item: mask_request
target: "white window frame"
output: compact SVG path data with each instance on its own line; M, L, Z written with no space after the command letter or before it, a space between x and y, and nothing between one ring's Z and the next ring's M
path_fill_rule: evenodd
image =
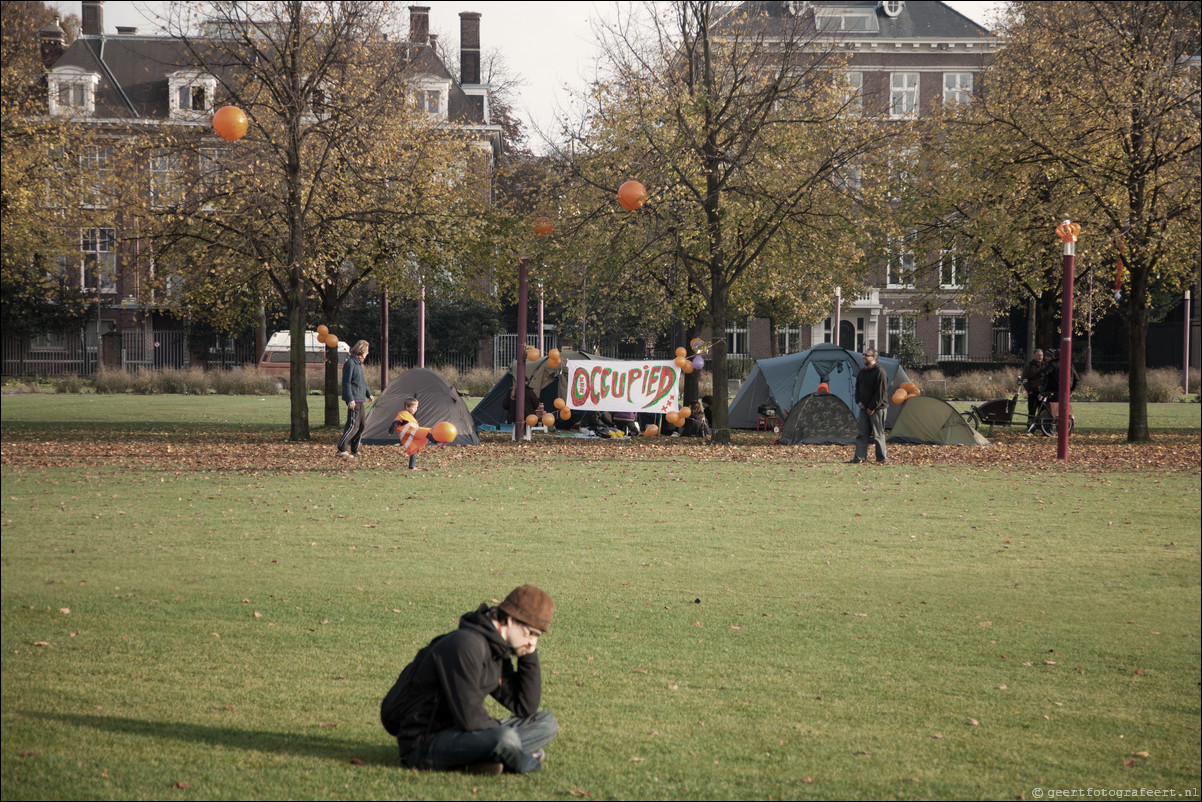
M778 327L777 332L777 345L780 354L784 354L795 353L801 351L802 333L802 329L798 327Z
M862 114L864 106L863 86L864 78L864 72L856 70L849 70L844 72L844 77L846 85L843 96L843 106L847 113L857 115Z
M921 72L891 72L890 83L890 97L889 116L893 119L916 119L919 115Z
M87 145L79 156L81 180L84 184L83 191L84 196L82 205L86 208L104 209L109 207L113 190L112 167L114 147L110 145Z
M898 241L891 243L886 260L886 289L911 289L915 287L914 280L916 265L916 260L912 245L913 239L910 235Z
M95 95L100 78L99 74L90 72L74 66L66 66L53 69L47 74L48 88L49 112L51 116L93 116L95 112ZM62 91L68 92L67 102L63 104Z
M180 205L184 198L184 176L178 155L165 150L160 150L150 156L148 168L150 179L150 200L154 209Z
M212 75L198 70L179 70L168 75L169 95L169 119L180 121L200 121L207 120L215 110L217 79ZM198 91L201 95L204 108L197 108L194 101Z
M884 350L886 354L894 354L900 344L899 339L906 334L916 337L916 327L917 319L913 314L901 312L887 315L886 324L886 346Z
M420 79L414 83L412 90L413 101L416 108L433 119L444 122L448 120L448 110L451 82L446 80ZM437 96L437 107L433 109L430 100L432 96Z
M81 253L80 266L80 288L85 291L98 291L103 294L115 294L117 290L117 247L115 229L111 227L86 227L81 229L80 249ZM88 274L89 270L95 273L96 288L88 287Z
M968 322L966 314L962 311L940 311L939 316L939 360L966 360L968 356Z
M974 85L974 77L972 72L944 72L943 77L943 104L948 105L966 105L971 101Z
M902 0L884 0L879 4L887 17L894 18L899 15L905 4Z
M814 14L815 24L819 32L824 34L833 33L879 33L879 26L874 8L831 6L833 7L815 8Z
M939 264L939 280L941 289L961 289L963 285L962 266L956 252L952 250L941 250Z

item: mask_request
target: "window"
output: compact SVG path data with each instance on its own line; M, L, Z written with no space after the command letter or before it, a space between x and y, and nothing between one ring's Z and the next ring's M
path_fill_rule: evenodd
M871 8L828 7L815 10L815 23L819 31L826 33L848 32L875 33L879 31L875 10Z
M184 182L177 155L161 151L150 157L150 198L153 206L160 208L179 205L183 199L184 193Z
M729 356L746 356L748 353L748 330L746 326L737 326L728 323L726 328L727 342L727 350Z
M49 113L54 116L86 115L91 116L95 110L95 94L99 79L99 74L87 72L77 67L61 67L53 70L47 75L48 89Z
M959 262L959 257L952 251L943 250L940 254L939 272L940 280L940 287L946 289L957 289L961 287L963 278Z
M857 114L863 112L863 73L859 71L847 71L844 75L846 83L843 99L843 106L850 113Z
M422 90L422 106L423 110L432 115L440 115L442 112L442 93L437 90Z
M962 105L970 102L973 89L973 73L943 73L943 101L945 105Z
M915 258L912 248L912 237L906 237L890 246L886 263L886 282L887 288L894 289L912 288L914 286Z
M219 152L216 148L200 148L198 154L198 173L200 186L207 192L211 192L215 190L220 177Z
M967 320L964 315L954 314L943 314L939 318L940 340L940 347L939 359L944 360L967 359Z
M919 101L919 73L907 72L900 72L891 74L890 116L894 118L914 118L918 117Z
M83 204L88 207L97 208L105 208L113 198L114 190L112 167L113 147L98 145L86 147L80 155L81 176L84 185L83 192Z
M907 315L889 315L887 321L886 344L885 352L892 355L898 353L904 338L916 338L916 321L914 317Z
M891 18L894 18L898 16L905 4L899 0L885 0L887 1L880 3L886 15Z
M214 76L193 70L179 70L168 75L170 115L173 120L203 120L214 107L217 82Z
M81 233L81 250L82 254L80 279L82 289L97 290L102 293L116 293L116 251L115 228L84 228Z
M857 165L850 163L843 163L835 168L832 179L836 188L845 191L850 191L859 190L862 185L862 175L860 170Z
M66 349L67 345L65 332L43 332L31 336L29 347L31 351L61 351Z

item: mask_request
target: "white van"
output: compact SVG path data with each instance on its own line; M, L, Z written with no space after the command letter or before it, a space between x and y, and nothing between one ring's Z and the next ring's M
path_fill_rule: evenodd
M291 344L290 331L280 331L271 335L259 363L259 369L269 375L287 378L290 372ZM314 331L305 331L306 373L311 377L324 376L326 352L330 349L317 339L319 335ZM337 347L337 354L339 371L349 355L350 349L348 344L340 340Z

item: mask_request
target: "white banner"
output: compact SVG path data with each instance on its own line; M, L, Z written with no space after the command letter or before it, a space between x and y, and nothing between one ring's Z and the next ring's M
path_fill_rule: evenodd
M567 406L573 410L595 410L613 412L643 412L661 414L678 410L681 372L672 361L625 361L615 360L593 361L570 361L566 363L568 379Z

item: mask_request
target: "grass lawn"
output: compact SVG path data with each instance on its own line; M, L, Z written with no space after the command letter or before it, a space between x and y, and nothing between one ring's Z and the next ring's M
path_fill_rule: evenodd
M1030 798L1067 788L1197 791L1200 772L1200 423L1196 405L1166 405L1155 445L1122 444L1124 422L1087 424L1093 405L1077 405L1079 447L1098 459L1054 465L1055 441L1002 434L989 449L897 448L891 466L845 466L846 447L769 447L761 436L727 447L663 441L487 443L479 448L428 449L412 475L395 449L375 448L350 465L331 456L335 430L316 430L314 443L286 444L286 399L6 395L2 409L0 778L3 798L97 798L890 799ZM543 639L544 704L562 723L542 774L494 779L402 770L378 718L378 703L412 653L466 611L527 581L545 587L558 602L552 633Z

